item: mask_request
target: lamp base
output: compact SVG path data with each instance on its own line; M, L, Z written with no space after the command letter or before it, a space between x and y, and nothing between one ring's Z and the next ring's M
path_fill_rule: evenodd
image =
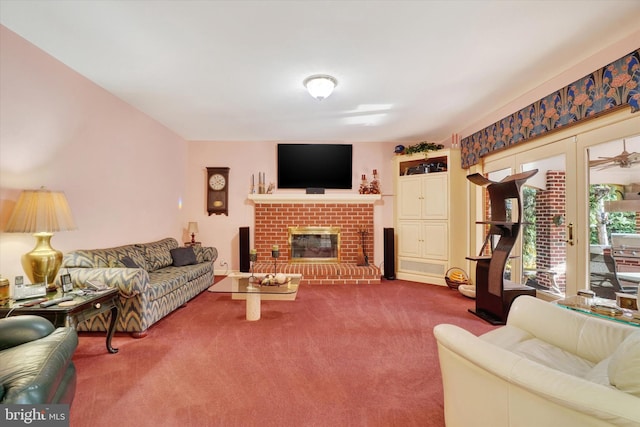
M50 233L37 233L33 235L36 239L36 245L32 251L23 255L21 260L24 271L33 284L40 283L47 283L47 290L56 290L55 281L56 277L61 265L63 256L62 252L53 249L50 245L50 240L53 235Z

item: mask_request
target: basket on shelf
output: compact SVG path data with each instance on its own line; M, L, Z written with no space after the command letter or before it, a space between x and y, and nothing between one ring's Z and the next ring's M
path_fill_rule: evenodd
M469 284L469 278L466 272L460 268L456 267L448 269L445 275L445 281L449 288L453 289L457 289L461 285L465 285Z

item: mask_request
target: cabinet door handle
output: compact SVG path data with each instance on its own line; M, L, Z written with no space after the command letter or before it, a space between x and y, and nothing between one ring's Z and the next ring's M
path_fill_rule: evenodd
M568 238L565 242L572 246L575 244L573 234L573 227L574 227L573 223L569 223L567 227L568 234Z

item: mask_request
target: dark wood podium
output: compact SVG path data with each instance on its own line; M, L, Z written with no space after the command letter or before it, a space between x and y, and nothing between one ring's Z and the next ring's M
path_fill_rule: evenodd
M505 324L512 301L520 295L536 295L535 289L528 286L517 284L504 278L504 270L522 225L522 203L520 193L521 186L539 170L534 170L511 175L498 182L491 181L480 174L473 174L466 177L474 184L487 187L491 204L491 220L477 223L490 225L485 240L478 256L466 257L476 263L476 309L469 311L494 325ZM495 236L500 236L494 248L492 242ZM485 251L488 245L491 249L491 254L486 256Z

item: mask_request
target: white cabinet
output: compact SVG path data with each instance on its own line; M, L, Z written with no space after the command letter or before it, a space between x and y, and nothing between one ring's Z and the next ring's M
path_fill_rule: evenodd
M399 179L398 192L398 200L399 206L398 215L399 219L446 219L448 215L448 192L442 190L448 187L447 172L438 172L440 173L404 176Z
M401 279L445 285L444 275L451 266L465 267L466 230L464 210L466 205L466 188L465 171L459 168L459 150L441 150L436 152L431 152L426 160L423 153L409 156L399 156L395 158L396 190L395 216L397 269L396 276ZM440 171L424 173L430 163L438 164Z
M404 237L398 240L398 256L403 257L429 258L433 259L446 260L448 253L448 239L447 237L448 229L446 221L420 221L404 220L399 222L398 227L398 235Z

